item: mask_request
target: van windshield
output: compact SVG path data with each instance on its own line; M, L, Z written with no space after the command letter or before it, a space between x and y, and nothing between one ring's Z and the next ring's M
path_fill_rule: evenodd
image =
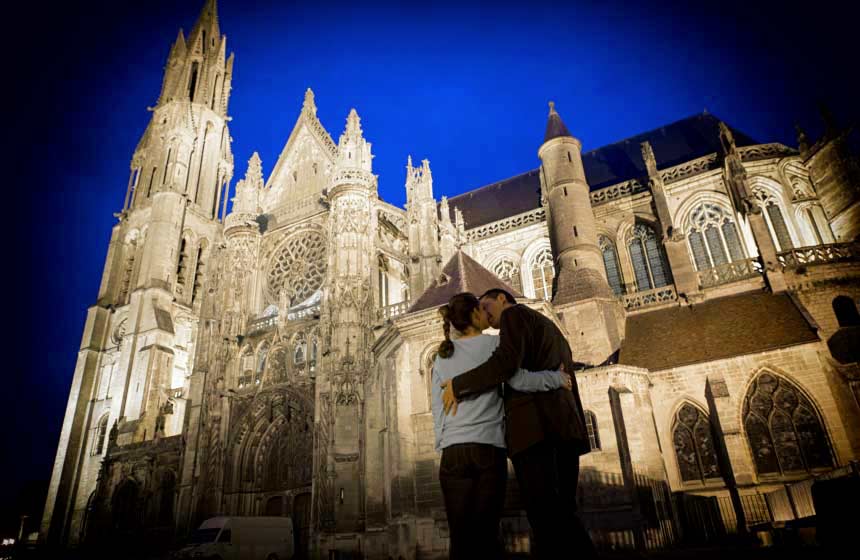
M214 542L221 528L216 527L212 528L198 529L191 534L188 541L188 544L198 544Z

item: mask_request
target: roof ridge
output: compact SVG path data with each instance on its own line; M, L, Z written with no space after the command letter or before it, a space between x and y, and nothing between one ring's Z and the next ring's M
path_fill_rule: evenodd
M725 122L714 114L709 111L708 112L696 113L657 127L623 138L617 141L602 145L582 153L583 157L587 155L615 145L622 144L627 142L634 138L646 136L665 128L677 125L684 122L689 121L698 117L710 117L716 122ZM734 128L726 123L733 132L742 132ZM746 133L742 133L747 137Z
M490 183L484 185L456 195L447 197L449 204L453 200L460 197L471 194L484 189L499 185L518 178L537 172L541 168L537 167L537 168L532 169L525 172L510 176L504 179Z

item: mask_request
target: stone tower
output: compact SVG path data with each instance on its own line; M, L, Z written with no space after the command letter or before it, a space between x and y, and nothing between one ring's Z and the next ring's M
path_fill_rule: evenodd
M148 443L180 434L187 401L187 373L191 371L202 292L214 240L220 233L218 205L231 176L233 162L226 114L234 57L225 58L226 38L220 35L215 0L208 0L187 39L181 30L168 55L161 92L149 123L132 156L130 178L118 224L113 228L97 302L90 308L55 461L40 533L46 541L76 543L97 483L102 456L110 444ZM84 450L88 429L95 436L89 450ZM106 426L112 426L110 438L105 437Z
M581 142L572 136L551 102L544 141L538 152L541 162L541 182L543 196L546 202L550 239L555 259L556 273L554 281L553 302L562 315L571 337L571 345L576 361L593 364L601 363L619 348L623 333L623 311L608 285L601 252L598 246L595 221L581 155Z
M358 114L353 108L348 115L346 127L339 140L333 176L327 194L330 207L329 220L328 274L323 291L323 351L325 355L322 372L317 381L317 431L314 490L316 521L324 539L332 533L356 533L363 519L362 451L361 428L363 421L364 381L371 364L370 348L373 342L371 308L373 301L371 289L376 221L377 179L372 173L371 144L364 139Z
M409 253L410 292L412 301L421 295L437 276L441 269L442 259L440 252L438 211L436 202L433 196L432 175L428 159L423 159L421 167L413 167L410 155L407 164L406 186Z

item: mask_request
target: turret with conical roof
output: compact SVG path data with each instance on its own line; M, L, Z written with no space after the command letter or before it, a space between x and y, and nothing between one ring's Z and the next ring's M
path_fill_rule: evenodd
M602 254L599 248L594 214L591 207L590 192L583 166L580 141L572 136L551 101L544 142L538 152L541 162L541 185L547 211L548 228L554 255L556 274L554 281L553 303L562 316L567 329L571 336L570 343L575 359L583 363L600 364L619 348L623 335L624 311L608 285Z
M591 208L589 191L581 156L581 142L572 136L551 101L544 142L538 153L542 161L541 172L542 189L548 208L550 238L556 261L556 278L553 301L557 303L564 303L594 296L612 296L607 282L601 253L598 245L594 216Z

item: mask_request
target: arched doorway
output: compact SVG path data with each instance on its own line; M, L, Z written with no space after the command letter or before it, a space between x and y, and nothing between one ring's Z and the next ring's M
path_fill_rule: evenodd
M229 446L233 451L226 478L225 503L226 513L234 515L292 515L286 496L309 492L312 483L313 447L313 394L300 387L279 387L261 392L250 405L234 431L235 439Z
M113 498L111 515L113 528L118 532L123 533L132 533L140 529L142 522L142 517L143 509L140 504L139 487L135 481L129 479L120 484L115 493Z

